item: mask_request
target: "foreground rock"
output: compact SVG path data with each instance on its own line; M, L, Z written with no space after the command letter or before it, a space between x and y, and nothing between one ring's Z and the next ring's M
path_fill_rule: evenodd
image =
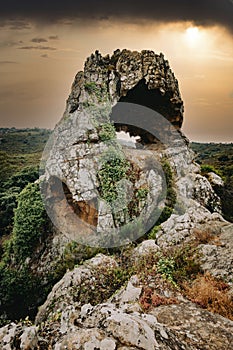
M83 349L118 350L135 349L154 350L158 349L171 350L181 349L190 350L202 349L211 350L221 350L230 349L233 341L233 322L222 317L201 309L189 302L183 302L178 305L161 306L154 308L148 314L142 311L136 300L129 303L122 303L118 306L112 303L106 303L93 306L86 304L80 310L76 310L74 306L68 306L64 308L59 317L48 320L39 326L29 326L12 324L0 329L0 344L2 350L15 349L30 350L45 349L64 350Z

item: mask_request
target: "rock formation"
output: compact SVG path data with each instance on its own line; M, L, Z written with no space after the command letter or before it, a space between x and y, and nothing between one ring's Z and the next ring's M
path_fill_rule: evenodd
M44 195L47 200L47 209L54 223L69 239L90 245L108 247L121 245L128 240L135 240L153 227L165 206L169 189L161 163L161 158L168 161L173 169L176 195L178 202L186 207L195 205L189 199L194 199L212 211L220 210L220 203L209 182L198 174L199 168L193 163L193 155L187 145L187 141L180 131L183 118L183 104L176 79L163 55L156 55L153 51L132 52L128 50L116 50L113 55L104 57L97 51L86 60L84 70L76 75L63 118L55 129L48 151L45 155L45 184L43 188ZM116 132L126 132L138 138L134 148L121 144L116 137ZM137 230L140 225L142 230Z
M207 178L203 177L185 138L180 129L183 121L183 105L177 81L163 55L157 55L152 51L132 52L128 50L116 50L112 56L103 56L97 51L86 60L84 70L76 75L63 117L56 127L45 150L41 165L41 190L48 213L54 225L52 232L43 244L36 246L36 255L26 260L32 271L46 281L50 272L57 269L65 259L68 246L78 257L78 266L73 265L53 287L44 304L40 306L35 320L31 321L27 319L18 323L11 323L0 329L0 347L4 350L12 349L33 350L46 349L115 350L198 349L223 350L231 348L233 341L233 321L228 318L228 308L211 312L213 297L207 306L187 292L200 276L213 283L217 295L223 293L226 304L233 306L232 293L232 226L222 218L220 201ZM123 131L136 138L136 142L119 140L119 136ZM221 180L212 174L211 180L221 186ZM224 278L217 291L218 278ZM104 247L103 253L95 255L98 250Z

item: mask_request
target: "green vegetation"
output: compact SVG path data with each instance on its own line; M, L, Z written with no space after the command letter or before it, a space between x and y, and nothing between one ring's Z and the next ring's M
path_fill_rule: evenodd
M68 269L71 270L77 265L81 264L86 260L91 258L97 254L101 252L107 252L103 250L103 249L85 246L82 245L77 243L78 242L73 241L73 242L68 243L63 253L58 262L56 260L56 265L55 265L50 277L51 280L55 281L60 279Z
M209 173L212 172L216 173L217 175L221 176L221 172L214 167L213 165L203 164L201 166L201 174L205 176Z
M46 142L51 132L48 130L35 128L18 130L14 128L9 129L0 128L0 135L0 235L1 239L0 244L0 255L1 259L0 264L0 324L4 324L7 319L14 320L20 317L26 317L29 313L32 318L36 312L38 304L44 299L48 292L47 287L42 287L40 279L34 275L25 261L27 257L31 257L35 246L46 232L47 226L47 218L43 207L38 184L33 183L38 177L38 169L41 156L43 150Z
M92 95L91 98L96 98L99 103L106 102L108 98L107 87L105 83L99 84L95 82L91 81L92 82L86 82L84 88L85 86L85 90L91 95Z
M0 191L0 235L9 234L12 230L14 209L17 207L17 199L19 194L27 184L35 181L38 177L38 171L37 167L31 166L25 167L19 171L14 174L4 182L3 186Z
M0 265L0 298L1 302L0 307L0 326L4 325L8 320L14 320L28 316L30 313L30 317L35 316L37 309L38 302L41 302L47 293L42 287L39 278L32 274L29 267L25 265L16 268L5 265L2 262Z
M41 239L47 234L49 223L43 204L40 193L39 184L32 183L27 185L19 195L17 199L18 205L15 211L13 233L9 239L4 241L2 255L2 259L0 263L0 301L1 299L0 311L3 323L6 318L14 319L19 317L27 317L30 308L30 317L35 311L39 301L43 299L47 293L47 289L40 287L41 283L40 279L32 273L28 264L27 258L33 258L35 248Z
M35 181L38 177L38 171L41 155L46 142L51 134L50 130L37 128L31 129L0 128L0 210L0 237L4 235L8 235L12 232L13 220L13 212L17 205L17 198L19 194L27 184Z
M129 162L125 159L124 155L121 151L114 147L109 147L108 151L103 155L102 160L102 165L98 173L98 178L100 186L99 187L99 191L102 198L111 204L118 198L120 194L124 195L124 192L121 193L118 183L121 180L127 178L127 172L130 166Z
M92 278L91 287L89 281L81 283L80 288L79 301L83 304L89 303L89 301L92 305L96 305L102 302L110 297L121 287L127 282L130 276L130 272L128 271L122 266L111 267L107 266L103 266L94 268L94 273Z
M38 184L33 183L26 186L24 190L20 194L18 198L18 205L15 210L14 221L13 236L12 234L14 256L15 256L17 262L23 261L27 258L31 256L35 247L39 242L43 235L45 235L48 228L48 219L41 196L40 189Z
M116 138L116 132L113 124L109 122L110 123L105 123L100 126L99 130L99 134L100 140L104 142L104 141L108 141L112 140Z
M90 93L96 93L98 91L98 87L96 83L94 82L87 82L84 87L85 87L86 90Z
M42 152L47 141L52 131L45 129L33 128L35 129L0 129L0 150L12 154L22 154L35 153Z

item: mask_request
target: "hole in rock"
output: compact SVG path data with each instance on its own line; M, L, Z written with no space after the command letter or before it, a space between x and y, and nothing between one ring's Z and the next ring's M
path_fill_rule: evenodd
M112 108L112 112L110 119L113 123L118 133L122 132L129 133L130 137L140 137L137 142L143 145L157 143L160 138L161 134L170 129L171 125L166 121L170 121L173 127L180 128L182 121L177 115L177 111L171 101L172 96L171 93L167 92L163 94L157 89L148 89L145 79L143 79L134 87L128 91L126 95L121 97L116 105ZM131 140L135 144L132 138Z
M141 140L141 137L139 135L135 136L130 136L130 133L122 130L118 132L116 132L118 142L124 146L132 148L138 148Z

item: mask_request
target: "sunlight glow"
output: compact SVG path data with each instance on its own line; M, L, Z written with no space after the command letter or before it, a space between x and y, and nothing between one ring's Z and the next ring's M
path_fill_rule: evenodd
M185 36L187 42L189 46L196 46L199 42L201 37L200 32L198 27L190 27L186 29Z

